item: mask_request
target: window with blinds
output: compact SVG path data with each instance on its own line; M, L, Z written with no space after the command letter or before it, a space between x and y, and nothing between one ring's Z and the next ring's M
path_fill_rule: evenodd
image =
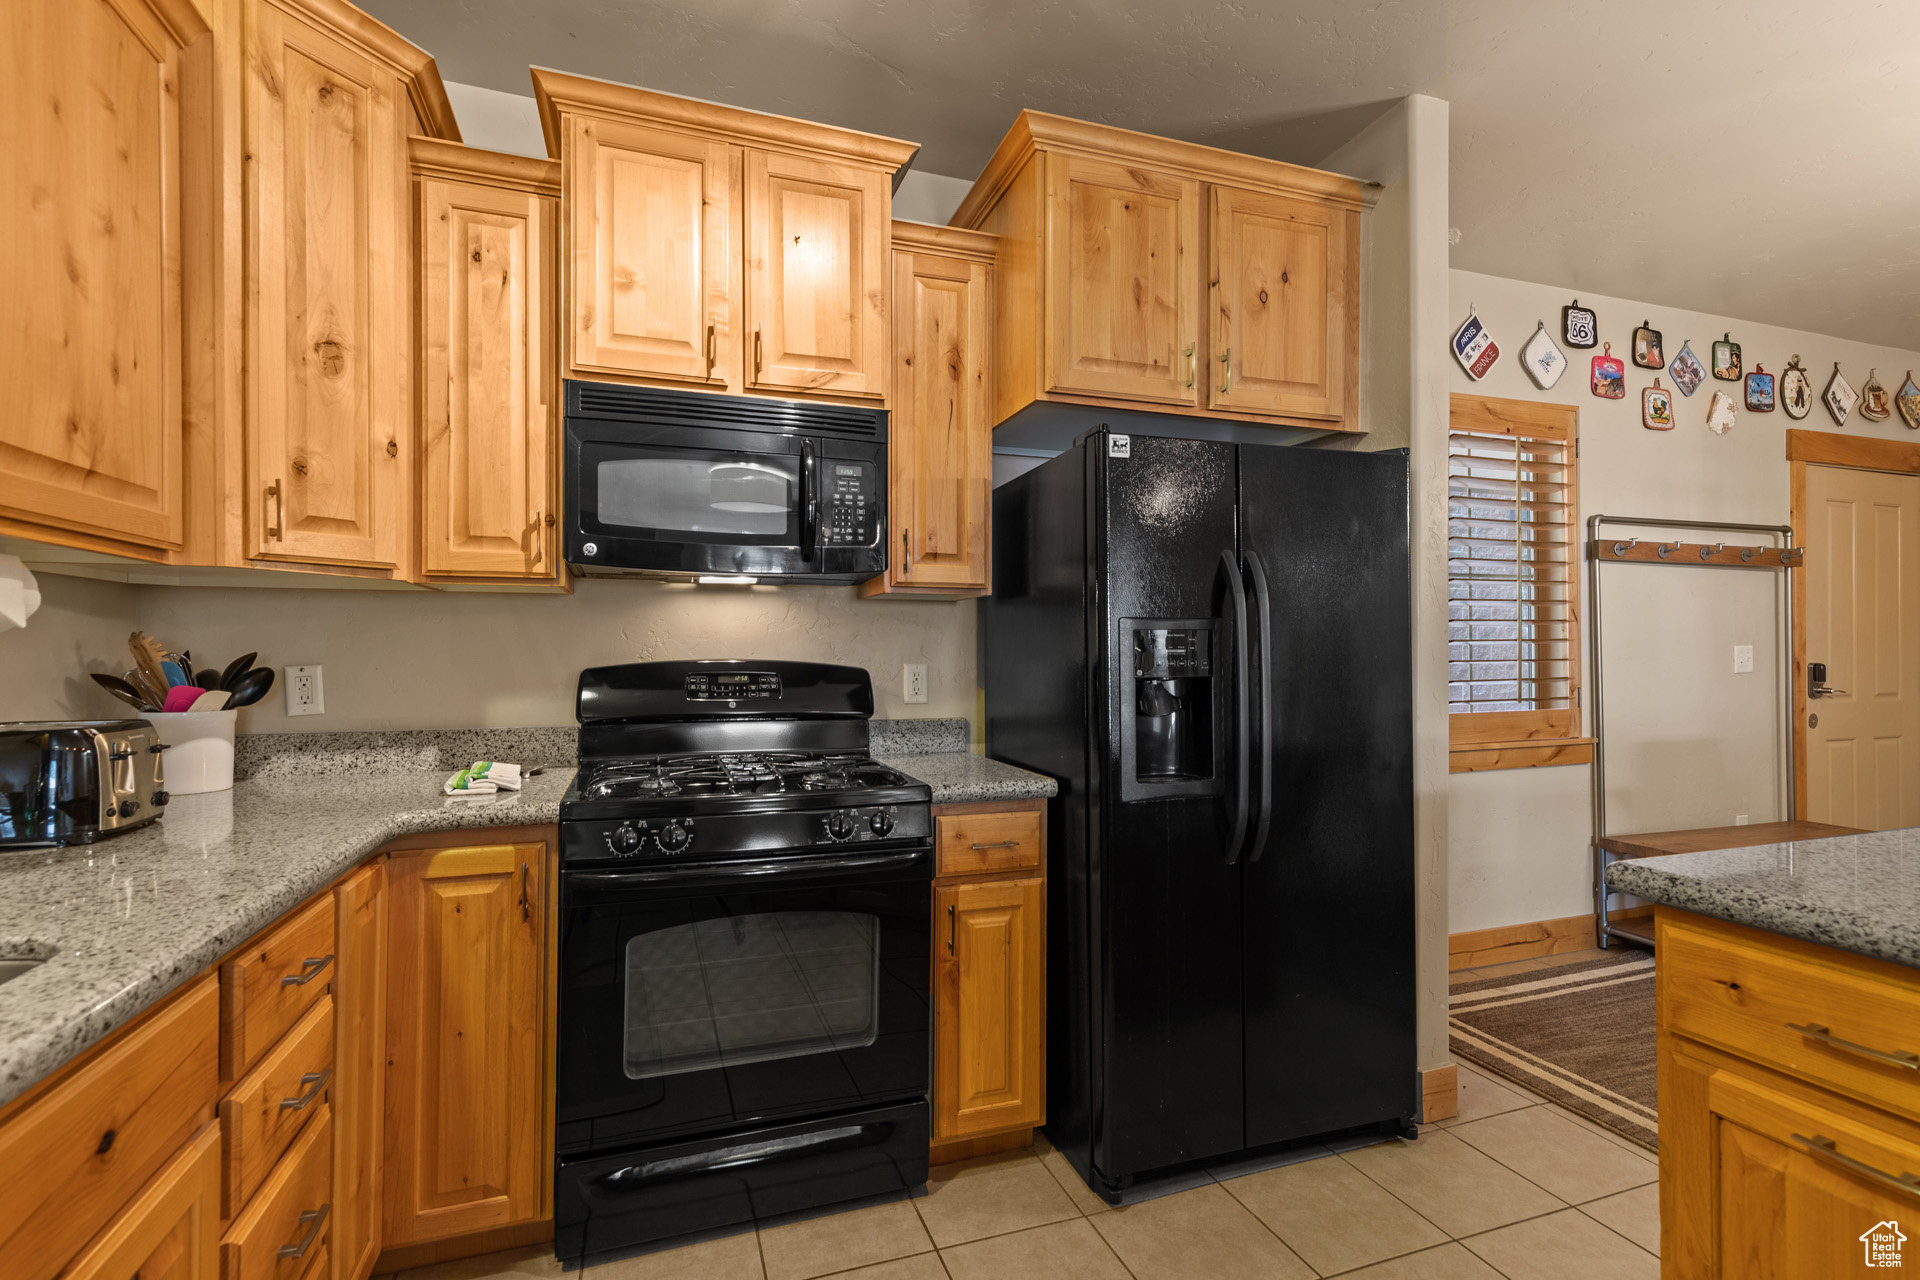
M1576 411L1567 406L1456 396L1449 442L1449 703L1455 744L1537 741L1578 736L1578 617L1576 548Z

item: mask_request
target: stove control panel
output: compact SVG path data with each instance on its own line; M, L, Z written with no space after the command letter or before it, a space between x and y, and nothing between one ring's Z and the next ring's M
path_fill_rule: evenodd
M782 697L781 679L777 674L768 672L696 672L684 676L684 691L687 699L709 701L777 700Z
M602 836L609 852L617 857L631 857L650 852L677 854L687 852L694 845L694 821L690 818L674 818L656 826L642 820L623 822L606 830Z
M835 810L817 819L825 839L835 842L850 842L885 839L894 834L901 820L896 805L870 808L852 808Z

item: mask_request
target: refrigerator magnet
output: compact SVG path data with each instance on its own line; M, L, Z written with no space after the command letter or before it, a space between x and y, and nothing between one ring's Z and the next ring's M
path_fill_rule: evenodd
M1682 350L1675 356L1669 369L1670 374L1675 378L1676 385L1683 394L1690 397L1707 377L1707 370L1692 351L1689 340L1684 340Z
M1563 337L1567 346L1579 349L1590 349L1599 344L1597 315L1593 310L1581 306L1577 299L1563 308Z
M1624 382L1625 367L1622 361L1611 356L1610 343L1605 345L1603 354L1594 356L1591 361L1591 391L1594 396L1609 399L1623 399L1626 395Z
M1554 342L1544 325L1544 321L1540 321L1534 334L1523 347L1522 360L1529 374L1541 390L1552 389L1566 370L1569 362L1565 354Z
M1859 399L1859 394L1841 373L1839 362L1835 362L1832 375L1822 395L1822 400L1837 427L1844 424Z
M1756 364L1752 372L1746 374L1744 394L1745 406L1750 412L1772 412L1776 406L1776 381L1774 375L1766 372L1763 366Z
M1813 405L1813 396L1810 380L1801 365L1799 357L1796 353L1780 376L1779 403L1789 418L1797 421L1807 417Z
M1736 413L1736 405L1731 396L1719 389L1715 389L1709 402L1706 420L1707 428L1717 435L1725 435L1735 423Z
M1869 378L1860 390L1859 408L1862 416L1872 421L1885 421L1891 415L1891 396L1877 378L1877 370L1870 369Z
M1643 426L1648 430L1669 431L1674 427L1672 393L1661 386L1660 381L1656 376L1652 386L1643 389Z
M1476 381L1483 379L1499 358L1501 351L1471 305L1469 315L1453 336L1451 344L1456 359L1470 378Z
M1902 420L1909 429L1920 430L1920 384L1916 384L1911 369L1907 373L1904 383L1895 397L1895 403Z
M1631 354L1634 365L1646 369L1661 369L1665 364L1661 332L1650 327L1650 319L1634 330Z
M1712 343L1712 374L1716 379L1724 381L1738 381L1742 379L1741 346L1731 340L1730 333L1726 333L1722 340Z

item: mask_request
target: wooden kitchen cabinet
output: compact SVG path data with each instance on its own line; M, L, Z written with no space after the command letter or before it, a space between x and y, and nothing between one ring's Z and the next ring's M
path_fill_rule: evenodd
M204 1127L70 1265L62 1274L62 1280L221 1280L220 1225L221 1136L217 1125Z
M552 327L557 313L556 265L559 207L559 166L552 162L484 151L417 136L408 142L417 208L420 570L424 580L557 582L558 390Z
M550 1060L546 1049L549 846L541 842L394 850L388 864L389 921L386 1112L382 1249L534 1222L550 1214L552 1125Z
M1073 434L1053 406L1070 405L1336 431L1358 431L1359 230L1364 184L1338 175L1040 113L1023 111L952 219L953 225L996 234L993 411L994 429L1034 434L1034 442L1064 444Z
M144 558L160 558L183 543L183 460L188 423L183 305L211 293L212 276L201 256L183 257L184 214L208 189L213 36L191 0L11 4L0 24L0 108L8 122L7 162L0 169L0 290L7 299L8 341L0 345L0 384L8 389L8 410L0 416L0 533Z
M549 155L560 159L567 219L562 229L564 364L568 376L716 391L869 403L886 398L888 379L888 245L892 179L917 148L897 140L535 68L533 78Z
M886 572L862 585L862 596L959 598L989 591L992 469L990 412L993 237L977 233L896 221L893 225L893 397L888 440L890 547Z
M381 1249L380 1176L385 1125L383 1084L386 1072L387 862L381 858L355 871L334 889L338 935L338 973L334 983L335 1031L334 1079L332 1280L367 1280Z

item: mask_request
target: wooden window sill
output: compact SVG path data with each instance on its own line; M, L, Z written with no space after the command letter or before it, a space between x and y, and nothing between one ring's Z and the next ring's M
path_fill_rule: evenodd
M1461 744L1450 747L1449 773L1592 763L1595 738L1587 737L1559 739Z

